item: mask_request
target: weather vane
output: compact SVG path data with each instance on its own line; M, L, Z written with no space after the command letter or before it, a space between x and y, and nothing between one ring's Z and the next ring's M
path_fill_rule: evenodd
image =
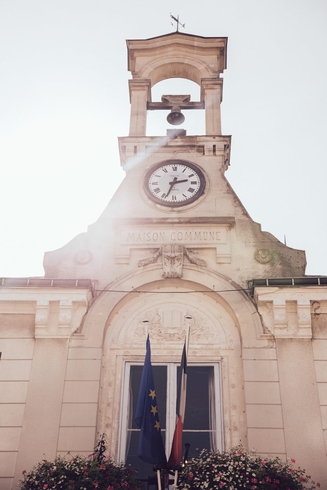
M185 28L185 24L182 24L179 20L179 16L178 14L177 18L170 13L170 17L176 22L176 32L180 31L179 30L179 25L183 27L184 28ZM172 25L174 25L172 21L171 24Z

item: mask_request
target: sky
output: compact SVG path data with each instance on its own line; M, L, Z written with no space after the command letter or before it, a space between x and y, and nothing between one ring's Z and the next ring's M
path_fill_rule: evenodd
M124 177L120 166L117 137L129 135L129 102L126 39L145 39L173 32L170 15L178 16L185 27L180 31L201 36L228 37L227 70L223 73L222 134L232 135L231 165L225 175L254 221L292 248L307 250L307 275L327 275L326 244L327 240L326 207L327 161L326 157L327 101L327 0L141 0L0 0L0 277L43 276L43 252L58 249L96 221ZM167 127L162 110L149 116L148 135L164 135ZM190 134L203 133L201 113L193 121L188 110L184 126ZM173 93L192 93L192 101L199 91L179 80ZM159 95L171 92L169 84L154 87L153 100L160 100Z

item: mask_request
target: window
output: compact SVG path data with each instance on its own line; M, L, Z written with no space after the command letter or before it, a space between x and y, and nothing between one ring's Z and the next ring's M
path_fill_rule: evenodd
M220 387L219 364L187 364L187 395L183 437L183 444L190 443L189 457L195 456L202 448L213 449L222 449L220 397ZM123 408L122 412L120 460L125 460L126 464L138 469L140 478L145 478L153 474L151 465L144 462L137 457L139 434L139 430L135 422L134 417L143 366L127 363L125 371L125 378L123 394ZM169 456L175 426L177 382L178 372L180 368L179 364L171 363L163 365L152 364L163 439L166 449L167 459Z

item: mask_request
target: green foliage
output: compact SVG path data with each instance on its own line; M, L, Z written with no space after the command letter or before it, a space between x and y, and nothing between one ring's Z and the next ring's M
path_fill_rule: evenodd
M254 490L272 490L276 489L291 490L301 490L308 489L312 490L320 487L320 484L311 480L311 476L306 474L305 470L294 467L295 460L284 462L278 458L263 458L255 453L246 451L243 447L239 446L228 451L220 452L209 452L206 450L202 450L198 458L194 458L187 463L181 472L179 477L178 488L185 490L222 490L237 490L241 489Z
M53 461L44 460L40 462L29 472L24 471L22 479L20 483L19 490L94 490L142 490L142 485L136 479L134 471L126 468L123 464L117 464L111 459L105 457L105 445L103 435L95 448L95 452L88 457L78 456L72 457L58 457Z

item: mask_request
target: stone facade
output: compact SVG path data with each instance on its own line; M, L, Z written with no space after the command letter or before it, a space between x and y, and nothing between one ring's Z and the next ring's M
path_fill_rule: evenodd
M281 243L251 219L224 176L230 162L231 137L221 135L220 106L222 98L222 73L226 65L227 38L208 38L175 33L151 39L128 41L129 68L133 77L130 81L131 117L129 137L119 138L121 163L127 175L98 221L62 248L44 255L45 278L3 280L0 289L0 331L2 359L0 363L0 488L8 490L17 483L22 471L44 457L50 459L59 454L90 453L99 434L106 432L110 454L119 461L127 454L124 427L127 365L144 362L146 334L150 334L153 363L178 363L187 331L189 335L188 364L219 366L216 389L217 432L216 445L221 448L241 443L262 453L294 458L327 488L326 463L327 427L327 284L322 280L313 285L305 282L305 254ZM161 108L151 101L151 87L162 79L177 77L187 78L201 85L201 102L185 102L185 109L204 107L206 115L206 135L192 136L179 131L156 137L146 136L146 111ZM205 180L204 192L187 205L157 204L146 191L146 175L152 167L172 161L184 162L197 168ZM256 279L275 278L274 287L268 282L258 285ZM286 285L279 278L300 278Z

